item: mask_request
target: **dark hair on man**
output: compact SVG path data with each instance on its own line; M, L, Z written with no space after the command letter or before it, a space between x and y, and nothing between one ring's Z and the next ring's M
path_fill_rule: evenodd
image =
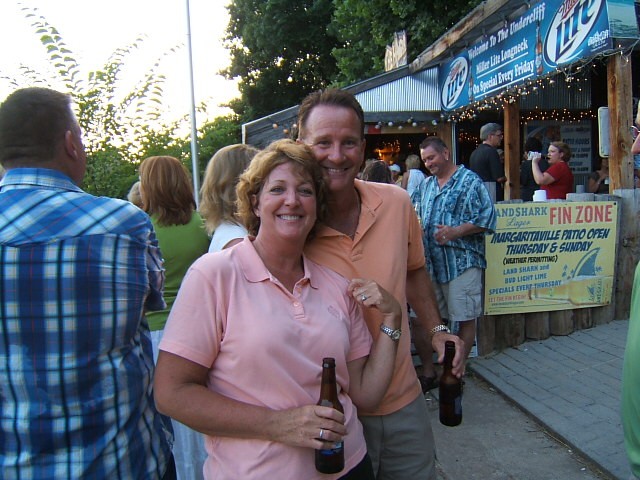
M543 148L541 141L536 137L529 137L525 142L524 147L524 151L527 152L542 152L542 148Z
M449 147L445 144L443 140L436 136L428 136L423 140L419 146L420 150L423 150L431 146L435 151L439 153L443 153Z
M346 91L338 89L327 89L314 92L306 96L301 103L298 112L298 138L303 139L305 134L304 130L309 116L313 108L320 105L324 105L341 107L353 110L358 117L360 124L360 128L361 138L364 138L364 131L365 125L363 109L355 97L350 93Z
M66 131L76 128L77 124L71 106L71 96L47 88L33 87L18 90L9 95L0 106L0 163L8 168L32 166L52 161L55 157L57 149L63 144Z
M383 161L379 160L375 160L367 164L362 173L361 179L365 181L373 182L378 183L383 183L392 184L393 182L390 169L387 163Z

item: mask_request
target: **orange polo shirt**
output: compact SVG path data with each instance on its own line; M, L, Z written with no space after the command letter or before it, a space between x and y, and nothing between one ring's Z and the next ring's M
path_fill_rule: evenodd
M407 271L425 267L425 258L420 227L417 216L406 191L397 186L356 180L355 185L361 199L361 211L354 239L324 225L320 225L313 240L305 247L305 254L315 262L328 267L349 279L362 278L374 280L393 295L402 306L406 305L406 281ZM410 349L411 342L407 309L403 308L402 333L396 359L395 370L390 386L377 410L373 411L358 410L361 415L385 415L396 412L410 403L422 393L413 365ZM363 308L367 325L374 339L379 335L382 318L377 310Z

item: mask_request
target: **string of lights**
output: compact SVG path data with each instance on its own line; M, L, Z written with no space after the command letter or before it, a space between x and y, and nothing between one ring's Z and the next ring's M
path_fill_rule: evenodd
M482 112L501 112L506 105L518 102L520 98L541 93L544 89L557 87L556 83L561 81L563 88L573 89L577 92L582 92L594 73L613 55L619 55L628 63L635 47L639 44L640 40L636 40L628 45L618 44L616 48L606 52L600 52L596 55L567 66L559 67L553 72L545 76L527 81L522 84L512 86L493 96L472 103L454 111L440 113L438 118L425 121L416 121L412 116L403 121L386 121L381 119L370 126L383 133L392 133L404 130L408 133L420 131L430 134L439 123L474 121ZM520 122L523 126L531 121L550 120L565 123L573 123L598 117L596 109L573 110L568 108L544 109L536 105L530 110L521 111ZM295 123L290 126L273 123L273 129L281 129L284 136L289 135L290 131L295 131L296 127Z

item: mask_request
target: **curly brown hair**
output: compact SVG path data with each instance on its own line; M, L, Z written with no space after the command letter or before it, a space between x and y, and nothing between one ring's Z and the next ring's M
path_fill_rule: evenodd
M251 235L257 235L260 225L260 218L255 214L253 200L259 194L271 172L278 166L288 163L292 163L297 166L298 171L301 176L308 178L313 182L316 198L316 223L326 218L327 206L325 185L322 171L309 146L287 139L275 141L254 157L246 171L242 174L236 189L238 216ZM313 229L309 237L313 235Z

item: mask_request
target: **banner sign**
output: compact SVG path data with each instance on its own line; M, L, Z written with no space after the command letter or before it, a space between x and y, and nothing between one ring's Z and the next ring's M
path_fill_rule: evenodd
M484 312L491 315L572 309L610 304L613 287L618 209L617 201L599 202L532 202L495 205L498 218L496 231L485 238L487 265L485 278Z
M517 19L505 22L498 30L485 36L450 61L441 65L439 69L439 85L443 110L450 111L497 94L502 91L555 71L557 67L567 65L612 48L613 44L607 11L607 0L546 0L538 3ZM615 7L616 16L624 12L635 22L634 0L609 0ZM635 28L637 37L637 22Z

